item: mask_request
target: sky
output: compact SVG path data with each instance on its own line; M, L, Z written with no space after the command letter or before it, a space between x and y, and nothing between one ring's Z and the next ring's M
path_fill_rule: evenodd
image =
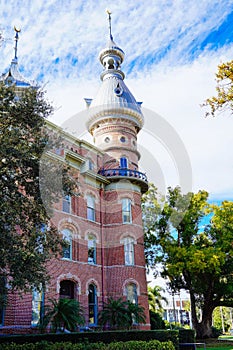
M47 90L47 97L54 105L55 111L51 119L54 123L66 127L77 136L92 141L85 131L85 104L83 99L87 97L94 98L101 83L99 76L102 70L98 57L99 51L105 47L108 37L108 23L106 8L112 11L112 30L114 41L125 51L125 60L121 67L126 76L125 82L138 101L143 101L145 125L138 138L138 144L141 155L141 169L146 172L150 181L155 183L163 194L167 186L179 185L185 190L197 191L203 189L209 191L211 200L216 201L233 198L233 152L232 141L233 119L230 113L213 118L205 116L205 111L201 106L205 99L215 94L217 64L233 59L233 1L227 0L164 0L160 1L152 0L120 0L116 2L87 0L47 0L46 2L37 0L0 0L0 29L3 33L4 40L1 44L0 66L2 73L7 70L14 55L14 26L21 29L18 45L18 59L20 72L28 79L36 82Z

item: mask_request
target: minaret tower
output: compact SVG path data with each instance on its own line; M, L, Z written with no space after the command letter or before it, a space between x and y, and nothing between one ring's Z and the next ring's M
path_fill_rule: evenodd
M141 103L136 101L134 97L126 85L124 81L125 76L121 69L121 64L123 63L125 54L121 48L114 42L111 29L111 14L108 10L109 22L109 39L105 48L99 53L99 59L103 67L103 71L100 76L102 84L96 97L94 100L86 99L87 104L89 107L89 117L87 125L89 131L93 136L95 145L102 150L106 152L112 159L107 161L103 166L100 174L110 177L115 176L113 178L125 176L130 178L140 180L142 192L147 191L147 183L145 175L138 171L138 162L140 155L137 149L137 135L143 125L143 115L141 109ZM115 169L115 173L107 171L110 169Z
M124 81L125 76L121 68L124 58L124 52L113 40L111 29L111 13L108 11L109 27L109 39L107 45L99 54L99 59L103 67L103 71L100 76L102 83L95 99L85 99L89 109L87 125L89 131L93 136L95 145L103 151L103 157L97 163L99 175L106 177L105 183L100 189L100 195L99 202L101 214L101 224L100 222L103 281L102 291L103 301L107 301L107 297L120 298L125 298L133 303L137 303L145 308L146 324L140 325L140 329L150 329L145 262L141 204L141 195L148 190L147 176L138 170L138 164L140 155L137 149L137 135L143 125L143 115L141 109L141 103L137 102Z
M23 77L19 71L18 66L18 55L17 57L18 51L18 47L19 33L22 31L14 26L15 36L14 57L11 62L11 64L9 70L0 77L0 81L3 81L5 84L10 85L14 85L15 87L16 94L19 96L25 88L32 87L33 85Z

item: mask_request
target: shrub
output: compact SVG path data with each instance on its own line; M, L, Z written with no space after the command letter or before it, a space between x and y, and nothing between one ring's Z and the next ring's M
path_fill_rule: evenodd
M29 344L17 344L13 343L7 344L2 344L1 350L175 350L174 345L170 342L162 343L156 340L152 340L147 342L145 341L139 341L117 342L111 343L107 345L103 343L93 343L89 344L79 343L73 344L69 342L66 343L64 342L57 343L41 342L33 344L27 343Z

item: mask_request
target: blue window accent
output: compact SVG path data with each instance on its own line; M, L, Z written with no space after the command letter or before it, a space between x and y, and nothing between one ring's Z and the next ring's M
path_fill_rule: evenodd
M123 168L128 168L128 161L126 157L121 157L120 160L120 167Z
M97 290L95 285L94 284L90 284L89 287L88 301L89 309L89 325L92 326L97 325Z

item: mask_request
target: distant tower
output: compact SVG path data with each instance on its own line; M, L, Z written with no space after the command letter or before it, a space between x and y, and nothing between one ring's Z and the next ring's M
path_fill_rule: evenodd
M109 11L109 40L107 46L99 53L99 59L104 68L100 76L102 83L95 99L86 99L89 114L87 124L88 130L93 136L95 145L104 152L102 162L99 166L99 174L106 177L109 183L104 186L104 190L100 197L103 221L104 263L104 284L103 293L106 297L111 296L115 298L120 297L125 297L133 303L138 303L145 308L147 323L140 329L150 329L145 262L141 204L141 195L149 189L146 175L139 171L138 166L140 155L137 149L137 135L143 125L143 116L140 103L136 101L124 82L124 74L121 69L121 65L124 59L124 51L114 42L111 31L111 14Z
M5 84L10 85L14 85L15 87L16 94L19 96L25 88L32 87L33 85L23 77L19 71L18 66L18 57L17 57L19 34L21 30L14 27L15 33L15 41L14 54L14 58L12 59L10 67L8 71L0 76L0 81L3 81Z
M124 53L122 49L117 46L113 39L111 32L111 17L109 12L110 34L107 46L100 52L99 57L100 61L103 66L103 71L100 76L102 84L96 97L92 102L89 98L86 100L91 108L89 110L89 117L87 125L89 131L93 136L95 145L102 150L106 152L112 157L112 162L105 163L103 168L123 168L131 171L125 172L125 176L137 178L142 181L141 184L142 192L147 191L146 177L133 171L138 171L138 162L140 155L137 149L137 135L143 125L143 115L141 109L141 103L136 101L134 97L127 87L123 80L125 76L121 69L121 65L124 59Z

